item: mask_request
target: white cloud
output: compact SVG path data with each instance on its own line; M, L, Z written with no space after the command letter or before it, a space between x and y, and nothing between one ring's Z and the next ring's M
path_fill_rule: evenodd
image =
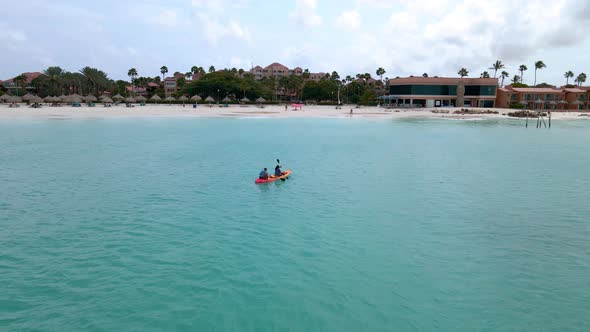
M228 4L223 0L212 1L206 0L192 0L192 5L197 11L195 15L198 27L202 31L205 38L209 45L215 46L219 45L220 41L224 39L235 39L250 44L251 42L251 35L248 27L236 19L227 17L227 11L232 8L244 8L249 5L249 0L241 0Z
M165 9L158 13L146 16L146 19L151 23L170 28L175 28L179 26L180 21L178 15L176 11L172 9Z
M335 24L336 27L346 30L355 30L359 28L361 23L361 20L359 12L355 10L346 11L341 13L336 19Z
M293 11L289 14L289 17L298 24L303 26L307 28L321 25L322 19L317 13L317 0L295 0L295 7Z

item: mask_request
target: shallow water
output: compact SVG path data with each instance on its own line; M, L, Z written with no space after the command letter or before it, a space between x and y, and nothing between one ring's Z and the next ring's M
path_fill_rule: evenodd
M552 129L523 128L523 121L360 120L340 119L160 119L55 120L0 122L0 331L45 330L147 331L170 330L203 331L475 331L590 330L590 180L588 176L590 124L584 121L556 122ZM288 181L256 186L253 181L262 167L273 168L276 157L295 173Z

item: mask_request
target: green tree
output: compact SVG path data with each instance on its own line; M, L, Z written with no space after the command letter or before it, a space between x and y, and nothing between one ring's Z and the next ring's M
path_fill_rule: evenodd
M494 70L494 78L496 78L497 72L497 71L502 69L506 66L499 60L495 60L497 61L489 68L487 69Z
M305 81L306 80L310 78L310 73L309 69L304 69L303 74L302 72L302 77Z
M195 74L199 71L199 67L197 66L193 66L191 67L191 71L194 75Z
M211 73L215 72L215 67L214 66L210 66L209 69L209 73Z
M166 80L165 79L165 75L168 73L168 69L167 66L162 66L160 69L160 71L162 75L162 81Z
M60 85L61 87L61 81L65 72L62 68L58 66L53 66L55 67L48 67L45 71L44 69L44 73L49 79L49 81L52 86L54 94L60 94L61 92Z
M546 66L543 61L540 60L535 62L535 73L534 82L534 86L536 86L537 72L537 70L540 70L546 68Z
M574 73L570 70L566 72L565 72L564 76L566 79L566 85L570 84L569 83L569 79L574 77Z
M383 76L386 72L384 68L380 67L376 70L376 75L379 76L381 81L383 81Z
M94 93L98 94L99 90L103 90L109 88L110 81L106 73L96 68L93 68L86 66L79 71L80 75L81 73L85 79L85 82L88 87L87 92L93 91Z
M490 76L488 72L486 71L485 71L480 74L480 78L490 78Z
M520 83L523 83L524 73L524 72L528 70L527 66L523 64L524 65L520 65L519 68L520 73L521 73L519 77L520 77Z
M193 73L192 71L190 72L186 72L185 75L185 79L188 80L192 78Z
M580 73L575 80L578 86L582 86L586 81L587 77L585 73Z
M134 83L135 79L137 78L138 74L137 70L134 68L130 68L128 72L128 76L130 77L131 83Z
M426 73L424 73L423 72L422 77L426 78L430 76Z
M16 91L17 91L16 95L19 95L18 91L20 87L24 92L26 89L26 83L27 77L24 73L17 76L13 79L15 84L17 87ZM22 94L24 94L23 92Z
M514 75L514 76L511 81L514 84L521 82L522 82L522 78L518 75Z
M462 78L468 76L469 73L467 69L466 68L462 68L458 71L458 75Z
M502 71L501 74L501 85L499 86L503 87L504 86L504 82L505 78L508 78L509 77L509 73L506 71Z

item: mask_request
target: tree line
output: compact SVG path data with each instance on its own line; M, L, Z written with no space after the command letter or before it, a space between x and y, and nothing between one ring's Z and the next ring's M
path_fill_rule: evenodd
M497 60L487 69L495 71L493 77L496 78L498 71L502 70L500 74L501 81L500 86L504 86L504 80L511 75L505 70L505 64L503 64L501 60ZM529 86L523 83L524 73L529 69L524 63L518 67L517 71L521 75L515 74L511 80L512 85L525 86ZM534 63L534 80L533 87L537 87L537 71L547 67L545 63L541 60L539 60ZM576 86L581 86L586 82L587 76L585 73L579 73L575 79ZM570 70L564 73L566 80L565 87L572 87L574 86L569 84L569 79L574 77L576 75ZM469 71L463 67L456 73L462 78L469 75ZM485 71L480 74L480 78L490 78L489 71ZM547 86L547 84L543 82L543 86Z

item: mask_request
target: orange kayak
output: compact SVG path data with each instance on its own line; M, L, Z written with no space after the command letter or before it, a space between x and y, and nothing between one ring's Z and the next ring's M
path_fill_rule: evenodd
M262 184L267 183L274 182L278 180L283 180L288 178L292 172L290 171L292 170L285 170L281 176L271 176L267 179L256 179L255 183L258 184Z

